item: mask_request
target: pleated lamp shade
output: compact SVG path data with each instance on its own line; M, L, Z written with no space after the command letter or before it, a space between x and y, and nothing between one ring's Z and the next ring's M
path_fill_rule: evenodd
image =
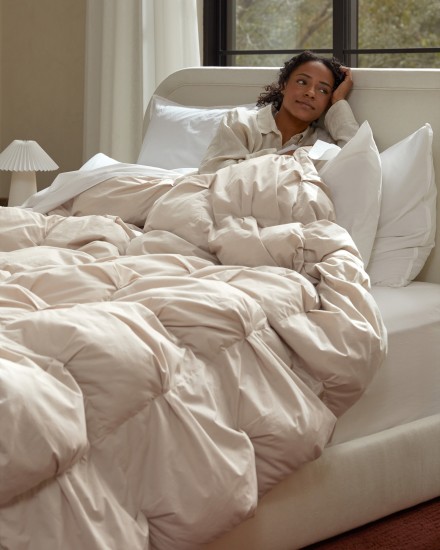
M42 148L37 142L30 140L14 140L0 155L0 169L12 171L49 171L58 169L58 166Z
M11 184L9 195L8 206L16 206L20 205L32 195L37 192L35 171L49 171L58 169L58 166L42 148L39 144L31 140L14 140L0 155L0 170L12 171Z

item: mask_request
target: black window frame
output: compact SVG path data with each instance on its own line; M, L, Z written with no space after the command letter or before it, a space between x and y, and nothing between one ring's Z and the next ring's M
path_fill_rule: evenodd
M233 32L235 9L230 9L235 0L204 0L203 25L203 66L228 66L228 57L236 55L273 54L286 54L286 56L292 56L303 51L290 49L282 50L234 50L228 49L228 32ZM333 0L333 49L313 49L315 53L334 55L344 64L351 67L358 67L358 54L391 54L414 53L440 53L440 48L405 48L383 49L359 49L357 31L358 7L358 0Z

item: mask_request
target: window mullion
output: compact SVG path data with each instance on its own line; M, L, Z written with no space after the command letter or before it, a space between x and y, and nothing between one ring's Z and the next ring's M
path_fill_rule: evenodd
M349 66L353 67L357 67L357 54L351 54L349 50L356 50L358 45L358 0L333 0L333 48L334 54L340 61Z
M226 1L222 0L204 0L203 12L204 26L203 55L204 65L217 66L222 66L227 65L227 58L221 53L226 49L227 43L228 22L226 17L227 11Z
M344 55L344 62L347 66L354 67L358 67L358 55L355 53L350 53L350 50L354 50L358 49L358 0L347 0L345 19L347 27L346 32L346 45Z

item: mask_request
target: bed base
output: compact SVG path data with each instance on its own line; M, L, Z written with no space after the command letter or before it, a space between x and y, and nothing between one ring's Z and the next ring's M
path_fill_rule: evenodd
M297 472L291 475L261 499L255 516L249 519L216 541L205 546L206 550L242 550L247 547L256 550L294 550L328 538L428 500L440 496L440 414L432 416L374 434L327 448L319 459L306 465Z

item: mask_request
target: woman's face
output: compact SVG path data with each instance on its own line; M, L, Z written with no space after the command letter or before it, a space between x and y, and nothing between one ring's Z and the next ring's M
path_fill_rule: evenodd
M283 91L283 101L280 111L286 111L289 116L293 117L298 121L308 124L318 119L324 111L328 108L332 95L335 80L332 71L323 64L317 61L311 61L303 64L296 68L291 74Z

